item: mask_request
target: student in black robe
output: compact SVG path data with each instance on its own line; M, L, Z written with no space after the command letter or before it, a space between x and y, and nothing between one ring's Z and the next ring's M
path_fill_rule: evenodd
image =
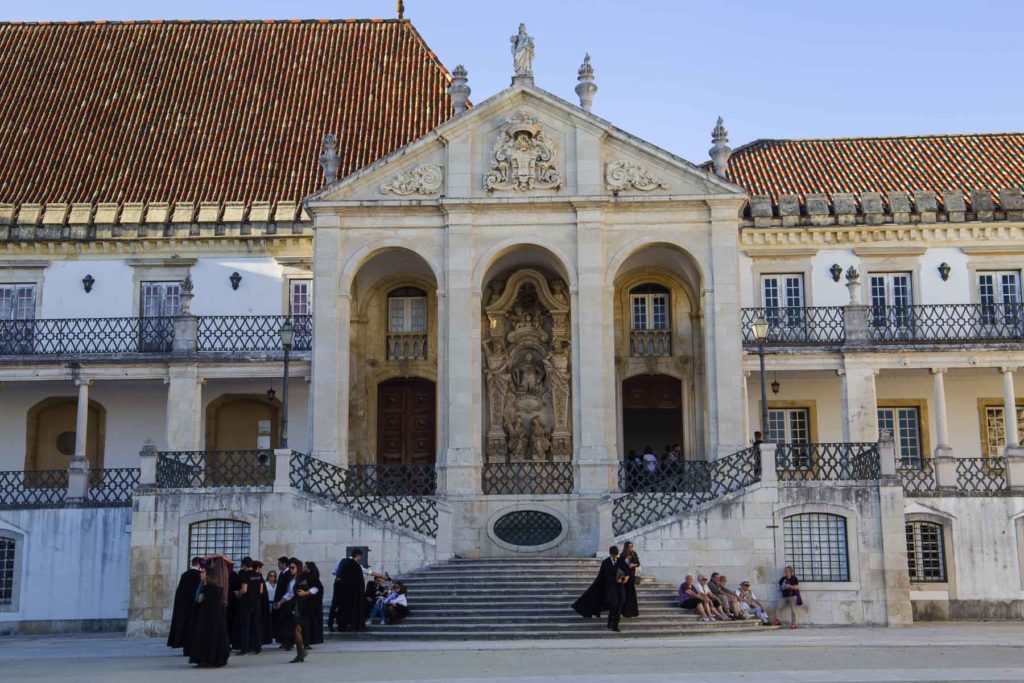
M230 655L230 644L227 620L230 560L222 555L208 557L203 582L197 601L198 607L189 650L189 662L200 667L218 667L226 664Z
M292 576L288 590L283 599L286 603L291 602L293 639L296 650L296 657L289 663L303 663L306 657L306 644L310 635L311 612L315 605L314 596L319 592L317 588L310 585L308 575L304 570L304 566L297 558L292 558L290 562L290 572Z
M307 650L312 648L309 646L320 644L324 642L323 620L324 622L323 607L324 588L320 576L320 572L315 562L305 562L305 568L307 582L311 590L308 624L309 629L305 644ZM311 589L316 589L314 593Z
M290 612L293 604L282 605L282 597L287 593L292 577L289 567L289 558L283 556L278 559L279 574L275 600L275 606L272 611L272 616L275 640L280 644L280 649L289 650L293 647L292 630L292 618Z
M271 613L272 596L270 596L268 591L269 587L263 573L264 566L262 562L254 561L254 569L259 585L260 593L259 604L259 633L261 645L266 645L271 643L273 639ZM276 572L270 572L274 574L274 580L276 584Z
M636 585L636 572L640 565L638 556L635 551L632 542L626 540L616 566L627 577L623 585L623 599L621 616L625 618L639 617L638 601Z
M622 588L624 577L617 566L619 550L616 546L610 546L609 551L609 556L604 559L601 565L599 573L594 582L572 606L575 611L585 618L600 617L602 612L608 611L607 629L617 631L618 627L623 600L623 592Z
M231 578L231 594L229 602L232 648L240 655L248 654L250 650L249 641L251 622L250 580L252 573L252 558L244 557L241 561L241 567Z
M350 557L344 559L339 563L334 584L334 593L332 597L331 618L340 631L361 631L365 629L366 613L364 609L364 578L363 569L360 563L362 553L359 549L355 549Z
M172 616L167 643L170 648L183 648L183 654L188 656L188 647L190 643L191 629L195 617L197 593L201 583L201 558L193 557L190 564L190 568L181 574L174 598Z

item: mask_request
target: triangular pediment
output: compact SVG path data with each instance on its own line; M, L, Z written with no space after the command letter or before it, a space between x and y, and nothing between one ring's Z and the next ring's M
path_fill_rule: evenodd
M455 117L400 150L328 186L306 201L313 206L320 202L435 201L440 199L495 200L530 197L571 199L606 196L701 198L713 196L745 196L744 190L671 153L631 135L599 117L534 86L514 85Z

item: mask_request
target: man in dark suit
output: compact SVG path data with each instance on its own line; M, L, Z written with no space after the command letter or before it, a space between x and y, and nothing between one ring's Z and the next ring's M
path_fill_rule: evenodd
M202 561L198 556L191 559L190 568L181 574L174 598L172 617L167 643L170 648L185 648L183 653L187 656L196 605L196 594L201 578L201 567Z
M603 560L598 575L593 583L577 601L572 606L580 615L588 619L594 616L600 616L603 611L608 610L607 629L618 632L624 596L623 591L625 577L617 566L619 554L619 548L613 545L609 549L609 556Z

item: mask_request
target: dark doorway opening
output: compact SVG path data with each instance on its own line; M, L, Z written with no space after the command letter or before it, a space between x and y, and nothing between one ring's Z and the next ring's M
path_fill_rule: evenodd
M436 390L434 382L418 378L391 379L377 385L377 464L436 464Z
M665 446L683 442L681 381L666 375L640 375L623 381L622 397L623 411L623 458L632 448L640 455L646 446L651 446L660 457Z

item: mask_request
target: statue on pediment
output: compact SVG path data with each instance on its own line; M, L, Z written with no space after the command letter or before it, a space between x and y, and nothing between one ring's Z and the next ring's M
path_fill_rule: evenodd
M498 190L523 192L540 189L559 189L563 180L554 163L555 152L553 146L547 139L537 119L524 112L510 118L497 138L492 149L490 171L484 180L484 188L490 191Z
M520 23L517 34L510 37L511 51L513 57L515 76L528 78L533 76L532 67L534 56L535 46L533 37L527 34L525 23Z

